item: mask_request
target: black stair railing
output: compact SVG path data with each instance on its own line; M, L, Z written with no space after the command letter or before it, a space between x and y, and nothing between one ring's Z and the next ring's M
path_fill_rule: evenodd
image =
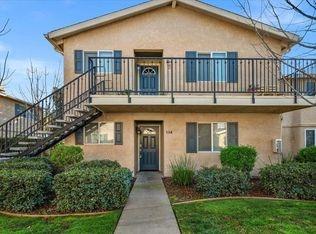
M29 141L31 137L43 136L43 133L49 129L48 125L56 125L56 119L64 119L66 115L74 114L74 108L78 107L82 107L89 102L90 95L94 93L96 89L93 85L92 80L95 70L92 66L90 69L60 88L54 91L49 95L1 125L0 126L0 153L5 153L10 152L10 148L14 146L18 146L18 143L22 141Z

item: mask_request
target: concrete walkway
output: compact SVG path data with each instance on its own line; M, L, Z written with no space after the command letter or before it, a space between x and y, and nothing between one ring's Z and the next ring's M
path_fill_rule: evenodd
M142 172L137 175L137 179L131 192L126 206L125 206L117 227L115 233L119 234L124 233L131 233L135 234L140 233L160 233L167 234L180 233L177 222L175 217L166 192L161 178L161 174L157 172Z

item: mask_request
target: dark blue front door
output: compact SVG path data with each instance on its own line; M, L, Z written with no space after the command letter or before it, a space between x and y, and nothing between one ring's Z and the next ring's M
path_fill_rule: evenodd
M160 127L152 126L141 127L140 143L139 147L140 153L140 170L142 171L155 170L159 170L159 128Z
M149 94L147 95L153 94L157 94L158 90L158 66L141 66L140 69L140 88L141 94Z

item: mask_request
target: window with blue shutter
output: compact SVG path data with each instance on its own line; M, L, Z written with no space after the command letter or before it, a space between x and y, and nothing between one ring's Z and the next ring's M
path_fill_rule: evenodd
M123 123L121 122L116 122L115 125L115 129L114 127L115 133L115 145L123 145Z
M310 96L312 96L316 95L316 83L311 81L307 81L309 82L306 82L306 94Z
M96 61L95 57L98 57L98 52L84 52L84 70L85 72L92 68L92 67L96 65Z
M24 106L20 104L17 104L16 102L15 107L15 115L19 115L20 114L26 109L25 106Z
M197 123L187 123L186 126L186 152L189 153L196 153L197 151Z
M227 82L230 83L237 83L238 81L238 62L237 57L238 59L238 53L236 52L227 52L227 71L228 77Z
M197 52L195 51L186 51L185 55L186 59L186 82L196 82L197 74L197 59L196 61L197 56Z
M83 51L81 50L75 50L74 53L74 66L75 74L79 74L83 73Z

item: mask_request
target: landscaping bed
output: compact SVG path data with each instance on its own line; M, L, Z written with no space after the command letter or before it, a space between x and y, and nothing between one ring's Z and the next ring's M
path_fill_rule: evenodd
M194 186L180 186L173 183L171 177L164 177L163 180L167 193L172 204L173 203L182 202L203 199L208 197L203 195L202 193L197 191ZM251 189L245 196L254 197L267 197L274 198L275 196L266 192L260 184L260 182L258 178L253 178L250 180L251 186L252 184Z
M239 199L216 200L212 201L194 202L186 204L179 204L173 206L178 223L182 233L270 233L315 233L316 227L316 202L312 201L283 200L247 199Z

